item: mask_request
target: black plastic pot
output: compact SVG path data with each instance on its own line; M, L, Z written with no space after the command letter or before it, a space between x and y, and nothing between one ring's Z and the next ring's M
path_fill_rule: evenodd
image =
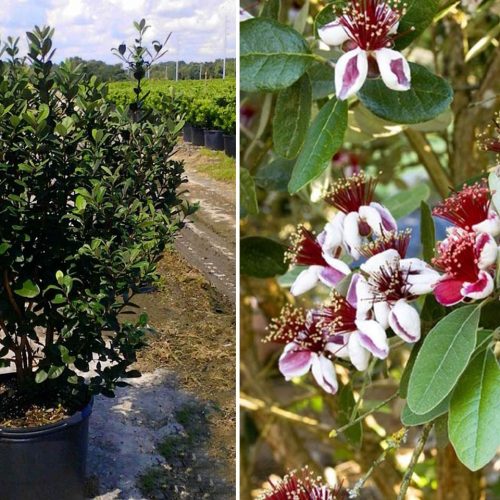
M224 148L226 155L227 155L234 158L236 157L236 136L234 135L225 135L223 136L224 140Z
M193 127L189 124L185 124L183 128L183 140L186 142L192 142L192 129Z
M204 138L204 129L202 128L197 127L193 126L192 129L192 141L193 145L198 146L203 146L205 145Z
M206 147L212 150L220 151L224 150L224 140L222 132L217 130L204 130L204 142Z
M83 410L64 420L55 424L31 429L0 429L0 500L77 500L84 499L85 472L88 446L88 429L93 400Z

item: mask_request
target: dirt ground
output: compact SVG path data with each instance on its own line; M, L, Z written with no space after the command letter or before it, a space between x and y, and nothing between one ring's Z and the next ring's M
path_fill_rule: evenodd
M89 496L100 500L145 498L150 499L205 498L225 500L235 497L236 412L235 391L236 378L235 311L236 274L235 247L235 190L232 181L214 180L207 171L211 162L216 169L217 163L198 148L182 144L176 157L185 161L190 201L200 201L200 209L178 238L174 248L166 252L159 264L160 282L158 290L137 296L133 301L149 315L149 323L154 331L148 338L148 346L139 352L137 367L143 374L141 378L132 380L130 387L118 389L116 399L97 398L91 428L89 460Z

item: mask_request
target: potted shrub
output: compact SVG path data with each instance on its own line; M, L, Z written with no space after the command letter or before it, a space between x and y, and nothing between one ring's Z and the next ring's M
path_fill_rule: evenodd
M88 421L94 395L113 396L114 387L125 384L124 379L139 375L131 366L148 330L146 315L122 322L122 314L133 311L133 297L142 286L156 280L156 265L166 245L171 243L191 208L179 199L178 189L184 181L182 164L171 157L182 123L176 123L163 114L144 109L140 85L144 70L142 36L147 28L143 20L135 25L140 33L131 54L137 84L135 101L129 106L117 106L106 101L107 86L82 73L80 68L64 63L57 67L51 63L53 30L47 27L28 33L30 65L23 65L18 56L17 41L10 40L1 52L8 57L0 65L0 337L0 366L6 372L0 381L0 498L5 499L76 499L82 497ZM122 44L117 51L126 53Z
M232 105L228 104L226 107L221 110L221 128L223 132L224 148L225 153L229 156L235 158L236 156L236 124L235 120L236 114L235 103L232 103Z

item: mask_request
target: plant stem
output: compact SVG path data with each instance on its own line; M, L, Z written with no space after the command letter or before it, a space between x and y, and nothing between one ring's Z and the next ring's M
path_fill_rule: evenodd
M398 397L398 391L396 393L390 396L390 397L378 404L370 410L357 417L338 429L334 429L330 432L329 437L334 437L343 432L350 427L355 424L361 421L369 415L375 412L379 409Z
M448 175L442 167L438 158L432 149L430 144L424 134L418 131L407 128L404 132L408 140L426 169L433 183L440 195L444 198L448 196L452 182Z
M403 478L397 500L404 500L414 472L414 469L420 456L422 452L431 430L433 426L433 421L424 425L421 436L420 437L415 448L410 462Z

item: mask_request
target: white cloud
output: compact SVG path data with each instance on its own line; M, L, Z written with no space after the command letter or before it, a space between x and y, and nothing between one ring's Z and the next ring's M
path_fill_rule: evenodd
M35 0L3 0L0 22L0 35L3 40L9 35L19 36L24 40L26 31L32 29L35 24L40 25L49 24L55 28L54 45L57 49L54 59L58 61L71 56L79 56L85 59L99 59L110 63L117 62L109 50L122 42L132 42L135 33L132 22L144 17L151 27L146 36L146 42L155 39L163 40L169 32L173 32L169 45L169 52L164 60L175 59L178 54L181 59L188 61L209 61L223 56L224 36L224 22L227 27L227 57L234 57L236 52L235 21L235 8L233 0ZM27 46L23 42L22 49Z

